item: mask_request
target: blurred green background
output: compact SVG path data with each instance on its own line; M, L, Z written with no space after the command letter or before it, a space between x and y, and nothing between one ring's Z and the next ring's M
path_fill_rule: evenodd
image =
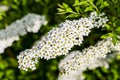
M20 52L26 49L31 48L35 41L38 40L50 30L54 27L59 26L57 25L64 21L65 21L65 15L58 15L57 12L58 12L57 9L58 8L57 3L62 3L64 2L70 5L74 4L74 0L0 0L0 6L3 5L7 6L8 8L8 10L6 11L2 11L0 8L0 29L3 29L9 25L14 21L18 19L20 19L24 16L29 13L34 13L42 15L45 15L48 21L48 25L46 26L42 26L38 33L35 34L31 33L26 34L28 35L22 36L21 35L20 40L14 42L12 46L5 49L5 52L2 54L0 54L0 80L57 80L58 74L59 73L58 66L59 61L65 56L56 57L58 58L54 59L48 61L43 59L39 60L39 64L37 65L37 69L34 71L25 71L18 69L17 57L17 54L18 56ZM112 60L111 59L110 68L108 69L102 68L98 68L94 70L90 71L85 71L86 80L120 80L120 61L116 59ZM85 37L85 41L84 42L80 47L78 46L74 46L72 50L81 50L86 47L94 44L99 40L101 35L102 35L101 30L97 29L93 29L89 36L87 37Z

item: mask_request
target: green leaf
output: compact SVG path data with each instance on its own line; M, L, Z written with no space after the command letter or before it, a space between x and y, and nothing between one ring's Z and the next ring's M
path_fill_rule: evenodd
M80 6L87 3L87 1L80 1L82 2L78 2L74 4L72 5L74 6Z
M63 2L63 6L67 13L68 12L73 12L72 8L70 8L68 4L64 3Z
M57 8L58 11L61 12L65 11L65 10L61 8Z
M112 80L118 80L119 76L118 71L114 69L111 70L111 71L114 76Z
M64 12L59 12L56 14L66 14L65 10Z
M94 11L94 7L92 6L90 6L84 9L86 10L83 11L87 12L90 11Z
M6 61L2 61L0 64L0 69L4 69L3 70L7 68L8 67L8 63Z
M120 60L120 53L118 53L116 57L117 60Z
M1 71L0 74L0 78L1 80L4 75L4 72Z
M116 29L115 27L115 32L119 32L120 34L120 28L119 25Z
M113 37L115 35L112 33L109 33L102 35L101 38L105 39L109 37Z
M64 8L68 8L70 6L68 4L64 3L63 4Z
M19 10L17 5L12 4L12 8L16 10Z
M75 9L78 14L80 10L80 7L79 6L75 6ZM75 4L79 3L79 0L75 0L74 4L75 2Z
M54 65L49 68L52 70L57 70L57 67Z
M80 10L80 7L76 6L75 9L78 14Z
M16 3L19 1L16 0L12 0Z
M102 5L101 3L100 9L102 9L110 5L108 3L107 1L104 1Z
M26 5L27 4L27 0L22 0L22 5Z
M90 2L94 2L96 0L89 0Z
M13 74L15 72L11 69L7 70L6 69L6 74L8 77L12 75L10 74Z
M64 8L63 5L59 4L57 5L61 8Z
M99 5L102 4L103 0L98 0L96 4L97 7Z
M101 68L104 73L108 73L108 69L104 68L106 67L101 67Z
M75 2L75 4L79 3L79 0L75 0L74 4Z
M109 24L105 24L106 29L108 30L112 30L111 26Z
M109 6L109 3L106 1L104 1L104 5L107 6Z
M113 36L112 39L113 44L116 45L117 41L117 40L116 36Z
M96 74L100 79L102 76L102 75L99 70L96 70Z
M80 14L69 14L69 15L65 17L67 18L76 18L80 16Z

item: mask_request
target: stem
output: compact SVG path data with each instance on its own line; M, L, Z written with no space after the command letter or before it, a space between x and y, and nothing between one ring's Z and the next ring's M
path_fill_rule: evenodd
M94 3L88 0L89 3L95 8L97 12L99 12L98 8L93 4Z
M73 14L77 14L79 13L73 12L69 12Z

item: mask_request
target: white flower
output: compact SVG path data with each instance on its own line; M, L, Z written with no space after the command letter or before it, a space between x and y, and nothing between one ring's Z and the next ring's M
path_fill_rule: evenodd
M111 57L107 54L113 51L113 52L116 51L114 52L119 51L120 53L120 42L116 42L118 43L114 46L112 42L112 39L108 38L108 39L100 41L94 46L91 46L82 50L82 52L78 51L74 51L72 52L62 60L61 61L59 65L60 72L58 80L72 80L71 76L72 77L77 77L74 80L85 80L80 78L83 77L85 76L82 76L82 72L88 69L94 69L98 67L102 67L109 68L108 62ZM116 55L116 53L112 53L115 54L113 55L112 56ZM79 79L78 77L75 76L79 76ZM65 78L67 79L64 79Z
M36 15L38 14L29 13L29 14L22 18L23 19L17 20L8 26L7 25L6 29L2 29L0 32L0 53L3 53L5 48L6 48L12 45L13 42L19 40L19 36L23 36L24 35L28 33L26 32L30 32L37 33L42 25L46 25L47 23L47 22L44 16Z
M38 44L39 45L36 45L31 49L26 50L21 52L19 56L23 55L21 58L18 57L18 60L22 59L22 62L19 62L19 68L21 69L25 69L23 70L28 69L32 67L28 66L30 67L26 66L26 67L24 66L28 64L24 64L22 63L26 62L31 63L33 58L35 59L42 58L49 60L48 59L56 58L56 56L65 55L70 52L68 51L72 49L71 48L75 45L79 45L79 46L81 45L83 41L83 37L88 35L91 31L92 28L97 27L99 28L100 27L104 25L106 23L101 22L101 24L99 24L102 18L103 20L106 19L107 22L107 19L102 16L97 15L99 16L97 16L95 12L94 12L90 14L90 17L82 18L78 20L72 20L74 21L67 20L59 25L59 28L55 28L53 29L49 32L48 33L44 38L42 38ZM24 59L28 56L29 56L30 52L32 56L33 57L30 57L32 59L25 59L25 62ZM95 25L97 23L100 25ZM36 54L36 56L33 55ZM28 54L26 55L23 54Z

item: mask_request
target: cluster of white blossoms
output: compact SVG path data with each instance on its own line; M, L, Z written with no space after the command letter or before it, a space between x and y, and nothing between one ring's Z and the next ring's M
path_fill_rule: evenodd
M18 20L17 20L8 26L7 25L6 29L4 29L0 30L0 53L3 53L5 48L9 47L10 46L11 46L14 41L19 40L19 36L23 36L24 35L28 33L26 32L30 32L37 33L42 25L46 25L47 23L46 18L45 20L45 16L41 16L36 14L30 13L29 14L23 17L22 19Z
M78 19L80 20L72 20L74 21L67 20L59 25L59 28L55 28L53 29L49 32L48 33L45 37L41 39L37 45L33 46L33 48L32 49L28 49L24 51L21 52L20 55L17 56L18 60L19 66L18 65L19 68L27 71L28 69L32 69L32 70L36 69L35 65L38 61L36 60L39 58L43 58L48 60L49 59L55 58L56 56L65 55L70 52L68 51L75 45L79 45L79 46L81 45L83 41L83 37L88 35L91 31L91 29L97 27L97 28L102 27L104 27L104 24L108 21L107 17L105 17L104 13L97 15L97 13L96 12L92 12L89 17L83 18Z
M119 42L114 46L112 42L112 39L108 38L110 39L103 40L98 42L95 46L91 46L87 48L83 49L83 51L82 52L78 51L73 52L67 56L60 62L59 66L60 72L58 80L84 80L84 76L82 76L83 71L88 70L86 69L92 70L90 69L95 69L95 68L103 66L102 67L108 68L109 66L106 60L105 60L107 57L108 53L110 53L112 51L119 51L120 53L120 42Z

